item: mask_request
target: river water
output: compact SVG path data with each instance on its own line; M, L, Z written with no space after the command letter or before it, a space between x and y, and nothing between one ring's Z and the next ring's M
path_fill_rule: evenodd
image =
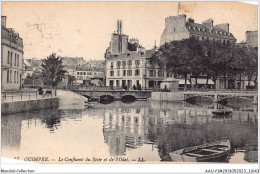
M2 127L2 156L17 159L42 163L106 163L110 162L125 163L135 163L136 161L149 163L172 162L168 152L201 144L226 139L230 140L232 148L227 163L250 163L258 161L257 150L258 125L257 106L252 104L249 110L243 110L239 107L233 108L232 117L220 118L213 118L212 111L218 108L228 108L219 104L207 103L190 104L185 102L138 101L128 104L117 101L106 105L95 102L89 107L85 105L85 98L71 92L57 91L60 98L60 105L59 109L52 109L30 112L20 113L2 116L1 129ZM32 157L48 157L48 161L36 161Z

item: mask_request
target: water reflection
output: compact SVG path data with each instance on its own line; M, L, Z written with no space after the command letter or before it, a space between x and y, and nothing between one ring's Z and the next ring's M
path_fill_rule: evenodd
M224 139L229 139L232 147L229 162L232 163L257 162L258 157L257 155L258 149L252 146L257 144L258 121L257 112L257 106L250 106L254 110L233 109L232 116L227 118L223 117L217 118L213 117L212 111L218 109L229 108L222 105L213 103L199 105L195 105L184 102L153 102L140 101L128 104L117 102L105 105L98 103L94 103L90 108L81 108L77 107L74 109L70 106L68 110L63 106L59 110L54 109L2 116L2 143L3 155L9 157L21 154L27 155L32 154L52 156L69 155L100 156L106 157L115 156L127 157L131 161L135 161L140 157L145 159L146 162L153 161L171 161L169 154L171 151ZM41 145L33 144L40 141ZM31 148L27 146L31 144Z

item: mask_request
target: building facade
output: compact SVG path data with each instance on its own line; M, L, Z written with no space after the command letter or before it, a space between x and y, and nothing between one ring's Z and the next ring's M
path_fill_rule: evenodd
M99 77L104 76L104 69L100 68L92 67L77 67L76 70L76 82L80 84L83 83L84 80L88 80L91 81L91 79L96 77L99 76Z
M205 21L200 24L194 22L194 19L190 18L186 21L186 16L187 15L183 14L182 15L174 16L167 17L165 20L165 28L161 36L160 42L160 46L167 42L169 42L175 40L179 40L186 39L191 37L195 37L200 40L209 40L215 42L216 41L223 43L230 44L234 44L236 43L236 39L229 30L229 25L230 24L226 23L215 25L212 23L215 22L211 19L209 19Z
M117 33L113 33L112 35L110 44L106 51L105 56L105 66L106 86L117 87L136 88L150 88L159 87L161 82L164 78L164 73L160 72L159 68L154 68L150 67L149 63L149 59L152 54L156 52L155 48L151 50L147 50L139 44L139 40L135 38L129 39L127 35L123 34L120 28L119 28Z
M15 29L7 28L6 25L6 16L2 16L1 19L1 50L2 48L1 57L1 78L1 84L2 90L16 90L21 89L23 81L22 82L23 68L23 41L21 37L18 36L20 35L13 30Z

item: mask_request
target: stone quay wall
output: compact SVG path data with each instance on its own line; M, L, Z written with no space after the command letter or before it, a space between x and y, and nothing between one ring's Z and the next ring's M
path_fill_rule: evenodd
M53 108L58 108L59 104L59 100L58 97L54 97L56 98L50 98L34 100L20 101L11 102L7 102L1 103L1 114L8 114L21 112L37 110Z

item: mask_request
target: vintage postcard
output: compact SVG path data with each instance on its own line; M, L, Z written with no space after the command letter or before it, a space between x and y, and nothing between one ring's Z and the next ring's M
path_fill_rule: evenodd
M256 164L250 169L234 169L233 173L245 172L258 173L258 152L258 5L234 1L180 1L152 2L142 1L138 2L120 1L115 2L67 1L32 2L24 1L1 1L1 155L4 159L34 164L183 164ZM1 171L8 172L9 168ZM19 172L33 172L28 170Z

